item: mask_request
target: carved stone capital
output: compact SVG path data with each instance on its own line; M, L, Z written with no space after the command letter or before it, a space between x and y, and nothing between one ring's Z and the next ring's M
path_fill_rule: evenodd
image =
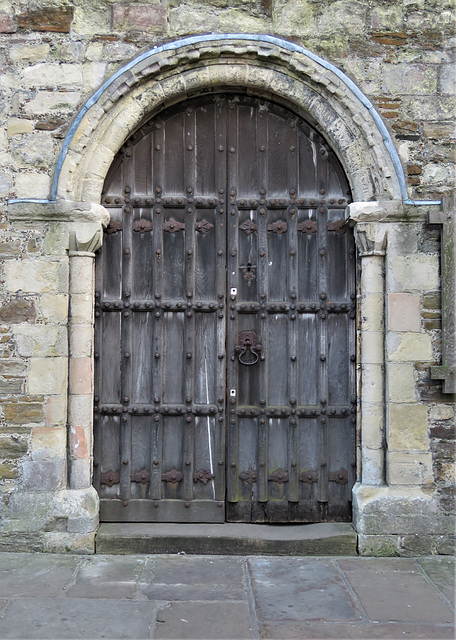
M8 217L13 222L24 221L28 222L33 221L66 222L96 222L104 226L108 225L109 219L109 214L106 208L97 203L89 202L77 202L61 199L54 201L45 201L27 200L10 201L8 204Z
M384 256L386 252L387 236L387 231L388 225L372 222L359 222L354 227L354 235L358 253L361 258L369 256Z
M101 224L93 222L95 223L81 223L72 225L69 234L69 246L70 256L79 255L85 255L94 256L95 252L102 246L103 232Z

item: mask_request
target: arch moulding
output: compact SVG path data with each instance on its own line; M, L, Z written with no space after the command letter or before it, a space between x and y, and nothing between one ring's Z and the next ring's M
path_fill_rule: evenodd
M351 80L336 68L298 46L269 36L237 36L227 35L187 38L161 47L143 54L121 69L94 94L82 109L66 137L56 170L50 199L99 203L104 179L115 154L129 136L147 120L164 108L198 94L233 90L266 97L289 107L317 128L338 156L348 177L354 201L405 200L403 172L389 134L372 105Z

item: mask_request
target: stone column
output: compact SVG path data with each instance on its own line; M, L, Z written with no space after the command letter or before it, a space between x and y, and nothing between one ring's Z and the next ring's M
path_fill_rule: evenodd
M68 440L69 489L84 489L91 486L92 476L93 436L93 365L93 316L94 264L95 252L101 245L101 227L96 224L78 225L77 231L70 233L70 272L69 347Z
M359 365L360 378L359 382L361 402L359 409L360 425L361 482L367 485L382 486L385 482L385 400L384 369L384 286L385 230L379 222L357 222L351 217L351 223L354 227L355 239L361 263L361 276L359 302L359 310L360 324L358 328L358 336L360 360Z

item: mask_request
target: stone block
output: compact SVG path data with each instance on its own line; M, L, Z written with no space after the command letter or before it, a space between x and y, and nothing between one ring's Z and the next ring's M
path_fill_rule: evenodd
M420 296L417 294L403 293L388 293L388 329L391 331L414 331L419 332L421 328L420 311Z
M371 364L381 364L383 360L384 354L383 344L384 342L384 335L381 331L376 332L372 331L363 331L360 338L361 342L361 363L364 364L370 363Z
M0 12L0 33L14 33L17 29L17 25L16 21L13 16L3 12Z
M427 406L419 404L407 404L389 404L388 434L388 446L389 450L406 450L429 451L430 443L428 433Z
M75 426L70 426L69 431L69 444L70 456L74 459L88 459L89 455L87 433L87 429L81 426Z
M92 353L93 329L91 325L74 325L72 324L69 329L70 347L70 352L73 357L78 357L85 356L90 357Z
M5 264L6 286L9 291L16 294L18 291L30 293L46 293L60 291L62 286L61 266L60 262L55 261L51 262L46 262L30 259L32 260L10 260Z
M36 401L27 396L24 396L19 399L10 399L2 401L2 408L5 420L8 425L19 425L35 423L40 423L44 421L44 406L43 401Z
M361 427L362 439L362 446L370 449L378 449L382 447L385 424L384 408L383 404L371 404L363 402L362 409L362 423Z
M433 65L415 64L404 64L386 64L383 69L383 90L386 94L395 95L407 94L420 95L430 95L436 93L437 87L437 71Z
M392 451L389 453L388 478L388 482L392 485L420 485L424 486L433 484L432 458L430 453L414 452L402 451L404 452L396 452Z
M92 390L92 369L91 358L87 357L73 358L73 356L70 360L69 378L70 394L91 394Z
M409 364L389 364L387 370L387 397L390 402L400 403L415 402L417 399L416 385L414 367Z
M53 491L65 488L66 484L66 460L61 458L53 460L26 460L22 462L23 488L26 491Z
M0 395L18 394L22 394L24 391L24 378L5 378L0 376Z
M4 460L11 460L20 458L26 454L28 450L28 445L27 440L17 435L2 435L0 437L0 458Z
M371 403L381 403L383 399L383 377L382 366L379 364L362 364L361 366L362 396L364 401Z
M55 159L53 144L53 140L50 133L46 132L37 132L20 137L22 138L15 140L11 143L11 152L16 165L23 168L45 168L54 163Z
M72 294L70 297L70 316L73 323L79 323L84 324L91 323L93 316L93 299L89 292L82 294ZM90 290L85 290L92 292L92 287Z
M32 460L44 460L61 458L64 459L66 455L66 449L67 439L65 426L55 426L47 427L34 427L32 431L31 448Z
M83 489L91 486L92 479L91 472L91 460L86 458L84 459L71 459L69 462L70 467L69 480L71 489Z
M85 91L93 91L97 89L102 84L106 74L107 68L107 62L86 62L83 66L83 73L84 87Z
M26 134L32 132L34 128L33 121L21 118L9 118L7 126L7 133L8 137L12 137L18 135Z
M50 45L46 43L33 42L33 44L15 44L10 47L9 54L12 60L17 61L37 62L44 61L48 58L50 50Z
M388 265L388 269L391 289L395 292L412 291L427 291L437 289L439 284L439 271L438 256L430 254L415 254L417 255L399 256L392 257Z
M374 486L381 485L383 482L382 472L384 465L384 453L383 448L371 449L363 447L362 452L362 479L363 483Z
M29 392L33 394L56 395L62 394L66 391L68 370L67 372L67 358L63 357L44 358L42 357L35 357L30 359L30 366L28 382Z
M72 256L70 259L70 290L73 298L73 294L81 294L86 295L93 290L94 268L94 261L92 258L85 256Z
M0 359L0 375L3 376L9 377L24 376L26 372L27 368L26 362L22 360L17 358L11 359Z
M66 393L61 395L47 397L45 411L46 423L47 426L54 426L65 425L67 421L67 397Z
M445 140L449 140L455 136L455 126L453 122L424 122L423 127L423 133L425 137L430 139L442 141Z
M19 297L16 298L11 298L3 303L0 308L0 321L9 325L12 324L28 322L33 323L35 322L37 313L34 299L30 300Z
M71 395L70 393L68 400L68 420L70 425L78 425L81 427L91 427L92 423L93 409L93 398L91 394L85 395Z
M26 357L36 356L43 357L66 356L68 351L68 346L67 331L66 327L57 325L17 325L13 330L13 334L19 355Z
M388 358L390 361L415 362L426 362L432 360L432 347L430 335L423 333L405 333L395 334L390 332L387 336L387 344Z
M166 6L114 4L111 8L111 25L113 30L118 31L124 31L135 30L143 32L145 30L152 32L162 32L166 26L167 14Z
M18 478L19 472L16 464L12 463L0 463L0 480L10 480Z
M81 93L73 91L60 91L56 92L46 91L38 91L33 99L25 103L23 110L27 115L42 115L68 113L73 111L77 106L81 99Z
M41 295L39 300L38 311L41 319L45 322L59 324L66 324L68 319L68 302L69 298L68 295L62 294L46 294Z
M62 64L46 62L28 66L21 71L20 81L24 87L41 87L46 88L50 86L54 86L58 77L59 80L59 89L79 89L83 87L83 80L82 65L78 64L62 63Z
M455 408L451 405L439 404L441 405L435 405L431 406L430 411L430 417L431 421L449 420L454 417L455 413Z
M361 319L361 331L383 331L384 300L384 296L379 293L362 293L360 297Z
M62 6L58 7L46 6L35 9L29 9L17 16L18 26L23 29L42 32L46 32L69 33L74 13L74 8L70 6Z
M440 74L439 83L440 92L443 94L456 95L456 80L455 73L454 64L443 64L439 70Z
M49 175L44 173L27 172L15 174L14 185L15 196L18 198L41 198L45 199L49 197L51 179Z

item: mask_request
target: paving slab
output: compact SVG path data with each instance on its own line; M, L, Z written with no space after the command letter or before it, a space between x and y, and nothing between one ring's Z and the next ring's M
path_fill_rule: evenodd
M357 621L362 620L363 615L332 561L328 559L280 558L249 558L248 563L250 570L252 587L260 622L271 620L303 621L308 620L326 620Z
M417 558L416 561L431 580L436 586L440 590L453 606L455 605L455 557L445 556L441 557Z
M233 523L210 524L140 523L102 523L96 537L96 553L123 554L167 554L180 553L202 555L278 555L318 556L331 555L357 556L357 535L350 523L327 523L296 525L287 526Z
M152 600L242 600L245 596L244 573L242 559L233 557L209 556L160 556L148 558L138 586L142 593Z
M145 559L131 556L119 557L100 556L87 559L78 570L73 584L66 589L66 597L95 598L130 598L134 597L139 579L145 564Z
M245 640L254 638L248 604L244 602L232 602L228 603L214 602L205 603L197 602L174 602L158 611L157 620L154 636L155 640L171 639L176 640L184 639L213 640Z
M338 563L370 620L381 622L398 622L446 624L451 624L455 618L452 611L422 574L412 559L389 559L385 562L384 558L358 558L357 560L351 559L340 559Z
M77 567L83 562L80 558L72 556L39 554L9 553L1 553L0 558L0 596L33 596L37 595L49 597L54 597L60 595L65 587L72 579Z
M365 623L295 623L285 622L283 623L268 623L260 626L260 638L278 640L300 640L317 639L328 640L332 639L339 640L370 640L374 639L395 640L403 639L416 640L447 640L454 640L454 629L433 625L422 625L398 623L383 623L379 624Z
M22 598L12 600L0 622L0 638L27 640L41 639L45 640L54 639L84 639L107 638L118 639L149 640L151 636L151 629L154 623L157 607L148 602L105 600L82 598L37 598Z

